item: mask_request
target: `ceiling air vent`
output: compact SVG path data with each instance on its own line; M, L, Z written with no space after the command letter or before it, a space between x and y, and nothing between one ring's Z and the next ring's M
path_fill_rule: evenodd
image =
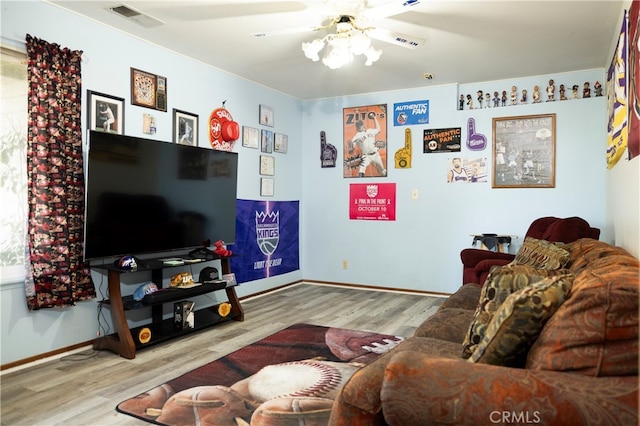
M143 13L125 4L121 4L121 5L109 8L110 11L136 23L142 26L147 28L159 26L164 24L164 22L160 20L149 15Z

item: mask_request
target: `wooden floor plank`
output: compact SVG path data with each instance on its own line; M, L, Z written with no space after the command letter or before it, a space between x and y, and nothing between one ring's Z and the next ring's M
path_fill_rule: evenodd
M143 421L115 412L116 404L263 338L296 323L305 323L370 331L408 337L421 322L436 311L445 299L421 294L393 292L315 284L302 283L242 301L245 314L245 322L227 322L206 330L139 351L134 360L127 360L107 351L87 351L25 368L5 371L1 378L2 426L43 425L149 425Z

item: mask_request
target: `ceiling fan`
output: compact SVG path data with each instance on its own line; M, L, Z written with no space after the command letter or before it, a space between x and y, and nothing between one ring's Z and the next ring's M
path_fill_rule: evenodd
M366 65L370 65L378 59L382 52L373 48L370 43L370 38L411 49L416 49L425 43L424 39L395 31L391 31L374 25L375 21L394 16L410 10L419 4L419 0L396 0L385 3L378 6L368 7L370 2L366 0L325 0L324 15L328 17L323 25L282 29L266 32L249 33L256 37L267 37L277 35L310 32L335 29L335 32L309 42L302 43L302 48L307 57L315 61L320 59L319 52L327 45L323 62L331 68L338 68L350 61L354 55L365 55L367 59Z

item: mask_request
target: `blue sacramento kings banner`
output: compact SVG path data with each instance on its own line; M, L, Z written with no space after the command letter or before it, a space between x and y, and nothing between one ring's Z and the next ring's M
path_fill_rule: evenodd
M231 260L231 269L235 274L237 283L246 282L278 275L294 271L299 269L299 201L256 201L239 199L237 202L236 239L235 243L231 248L236 255Z

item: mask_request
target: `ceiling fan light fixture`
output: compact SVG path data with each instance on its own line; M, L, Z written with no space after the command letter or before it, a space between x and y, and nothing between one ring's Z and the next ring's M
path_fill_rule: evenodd
M351 44L351 50L354 55L360 55L365 54L371 45L371 41L369 37L362 32L358 31L354 31L354 34L350 36Z
M367 33L367 29L361 28L354 24L353 17L347 16L343 16L334 22L336 26L336 32L310 42L302 42L302 48L306 57L314 61L318 61L320 57L320 52L324 47L323 63L331 69L337 69L353 61L354 56L364 55L367 59L365 65L370 66L379 59L382 52L371 47L371 40Z
M377 50L371 46L365 53L367 60L365 63L365 66L370 66L379 59L382 53L382 51L381 50Z
M350 50L346 39L341 39L335 38L328 41L328 45L322 62L331 69L337 69L353 61L353 55Z
M302 43L302 49L306 57L314 61L319 61L320 57L319 56L319 52L324 48L325 44L323 39L317 39L310 42L306 42Z
M348 32L353 29L353 24L349 21L341 21L336 24L336 31L338 34Z

